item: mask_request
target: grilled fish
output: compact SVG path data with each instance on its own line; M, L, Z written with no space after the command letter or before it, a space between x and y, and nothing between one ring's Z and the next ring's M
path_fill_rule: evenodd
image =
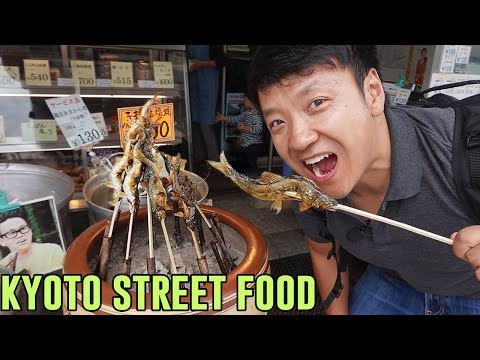
M223 151L220 155L220 162L207 160L210 165L221 172L228 177L245 192L258 199L268 201L272 201L271 208L278 214L282 208L282 202L288 200L295 200L300 201L300 210L303 211L311 207L322 210L331 208L339 204L335 199L331 198L319 190L313 181L298 175L291 175L286 177L276 174L264 171L259 179L253 179L236 171L228 162Z

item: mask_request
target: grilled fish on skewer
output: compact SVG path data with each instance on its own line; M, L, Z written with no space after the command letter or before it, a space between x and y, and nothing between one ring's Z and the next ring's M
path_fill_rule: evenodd
M282 208L282 201L289 200L295 200L300 201L300 210L304 210L310 207L318 209L329 209L339 204L335 199L331 198L319 190L313 181L298 175L293 175L285 177L280 175L268 172L264 172L259 179L253 179L236 171L228 162L223 151L220 155L220 162L208 160L209 164L229 178L243 190L249 194L261 200L272 201L271 209L279 213Z

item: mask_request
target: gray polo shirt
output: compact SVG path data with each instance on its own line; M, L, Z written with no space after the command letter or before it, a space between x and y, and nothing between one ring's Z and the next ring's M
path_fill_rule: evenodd
M453 181L451 160L454 123L454 109L425 109L417 107L401 106L387 109L386 114L391 137L392 157L390 185L378 214L443 236L448 237L455 231L476 223L474 219L470 218L457 196ZM337 211L320 212L309 210L298 215L306 235L314 241L328 242L324 235L329 232L345 249L358 258L381 268L392 275L401 278L419 291L433 293L439 295L450 295L480 297L480 282L476 279L472 266L455 256L450 245L389 225L376 221L368 225L361 217ZM350 205L346 198L338 201L345 205Z

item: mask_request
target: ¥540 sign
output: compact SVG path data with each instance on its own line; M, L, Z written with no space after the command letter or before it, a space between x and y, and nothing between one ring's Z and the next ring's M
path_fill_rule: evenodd
M174 110L173 103L166 103L162 104L156 104L149 107L149 118L155 131L154 138L154 143L166 142L175 140L174 115ZM121 142L124 143L125 136L133 123L137 120L140 115L142 107L140 106L133 107L119 108L117 110L119 126L120 138Z

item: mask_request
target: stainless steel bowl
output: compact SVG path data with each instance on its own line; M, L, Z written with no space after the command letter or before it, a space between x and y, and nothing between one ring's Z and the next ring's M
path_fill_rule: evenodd
M83 193L94 221L97 222L112 215L113 211L113 206L109 202L113 200L113 189L105 185L108 181L108 177L109 171L91 177L83 186ZM198 175L192 172L186 171L187 174L193 183L197 184L196 193L196 199L200 204L204 202L209 191L208 183ZM127 200L123 198L120 207L120 211L129 211L129 206ZM142 195L140 198L140 206L146 206L146 195Z

